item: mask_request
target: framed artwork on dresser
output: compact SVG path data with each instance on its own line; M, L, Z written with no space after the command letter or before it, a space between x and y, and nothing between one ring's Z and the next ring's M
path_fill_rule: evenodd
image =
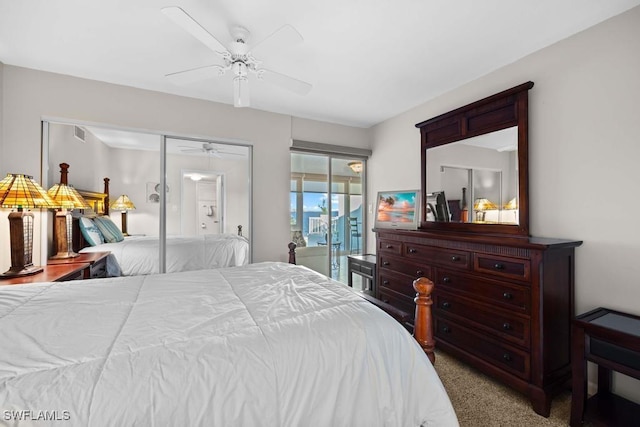
M413 230L417 229L420 223L420 190L407 190L405 191L382 191L377 193L376 204L377 204L375 220L375 228L384 228L407 229Z

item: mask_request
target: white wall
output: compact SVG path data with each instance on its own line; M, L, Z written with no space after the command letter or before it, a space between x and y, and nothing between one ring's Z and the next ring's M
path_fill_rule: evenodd
M420 184L420 135L414 124L530 80L536 84L529 92L530 224L534 236L575 239L585 241L576 251L575 303L578 314L600 306L640 314L640 263L636 260L640 250L640 222L636 214L640 211L639 182L640 134L636 126L640 110L640 6L540 51L374 127L373 132L373 156L370 162L369 194L386 189L417 188ZM622 387L640 401L640 388L637 381L625 383L624 378L616 376ZM381 167L388 164L403 165L400 169ZM369 249L374 250L374 240L370 238Z
M368 130L320 122L250 109L237 109L226 105L34 70L5 65L2 78L4 114L3 121L4 138L0 161L0 174L5 175L9 170L33 175L41 180L40 166L41 124L42 117L69 119L143 130L161 131L176 135L195 136L204 138L247 141L254 145L253 183L253 213L254 227L252 237L254 261L287 260L287 244L290 238L289 225L289 149L291 138L369 148ZM0 269L6 270L10 265L9 254L8 226L3 215L0 224ZM40 246L38 241L34 248L34 259L39 259ZM40 235L40 228L36 222L35 234Z

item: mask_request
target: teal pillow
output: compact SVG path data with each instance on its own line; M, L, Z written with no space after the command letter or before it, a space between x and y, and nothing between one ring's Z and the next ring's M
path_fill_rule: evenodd
M100 231L94 222L89 218L83 217L79 217L79 227L82 234L85 240L89 245L94 246L104 243L104 238Z
M100 216L102 217L97 217L93 220L104 237L104 240L109 243L114 243L119 242L124 240L124 236L118 228L112 221L108 216Z

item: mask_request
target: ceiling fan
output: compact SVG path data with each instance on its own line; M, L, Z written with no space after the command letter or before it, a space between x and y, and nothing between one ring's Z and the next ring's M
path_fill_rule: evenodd
M241 156L245 156L240 153L229 152L220 150L212 143L203 143L201 147L195 148L191 146L180 146L181 152L186 153L203 153L209 156L218 158L222 158L222 155Z
M229 70L233 73L234 107L246 107L250 105L250 97L248 77L249 73L255 74L258 79L266 81L301 95L306 95L311 89L313 85L284 74L260 67L261 62L254 55L266 54L270 49L280 49L303 41L302 37L291 25L285 25L260 42L251 47L247 43L250 34L247 29L239 26L231 29L231 34L234 41L227 48L181 8L173 6L160 9L165 15L221 57L224 64L215 64L167 74L166 77L178 84L183 84L223 75Z

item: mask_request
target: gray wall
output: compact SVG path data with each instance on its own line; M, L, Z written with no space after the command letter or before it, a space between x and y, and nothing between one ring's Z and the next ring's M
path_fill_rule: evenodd
M3 121L5 143L0 160L0 174L12 171L31 174L41 181L40 136L42 118L58 118L134 129L159 131L175 135L200 137L210 139L238 140L248 142L254 145L253 188L254 192L253 209L254 228L252 236L254 261L287 260L287 244L289 240L289 149L292 138L304 140L369 148L369 130L304 119L250 109L236 109L231 106L46 72L6 65L4 69L2 102L5 107ZM6 269L10 266L8 233L8 222L5 215L0 215L0 268ZM35 236L41 235L40 228L46 221L41 213L35 223ZM34 261L43 257L39 241L34 246Z
M640 314L640 263L636 260L640 250L640 223L635 215L640 211L639 182L640 137L637 128L640 92L640 6L526 57L374 127L368 194L387 189L412 189L420 186L420 135L414 124L530 80L536 84L529 93L530 147L530 226L533 235L583 240L584 244L576 250L576 311L580 313L601 306ZM640 387L635 380L625 389L640 401ZM383 168L389 164L404 165L400 168ZM369 250L373 250L374 239L369 239Z

